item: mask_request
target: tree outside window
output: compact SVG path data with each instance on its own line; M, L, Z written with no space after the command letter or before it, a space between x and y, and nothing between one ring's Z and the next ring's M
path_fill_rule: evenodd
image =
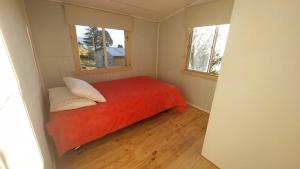
M190 40L188 58L186 68L188 70L205 73L217 76L221 68L221 64L225 49L228 34L229 30L229 24L219 25L200 27L194 27L190 35Z

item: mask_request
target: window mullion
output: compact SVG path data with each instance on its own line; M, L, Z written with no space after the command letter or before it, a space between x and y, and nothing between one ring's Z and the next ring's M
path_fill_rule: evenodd
M210 73L211 72L212 64L211 66L212 62L215 52L215 48L217 40L219 28L219 26L216 26L215 32L214 35L213 43L210 56L208 68L208 72L206 73Z
M104 63L105 67L108 67L108 57L107 52L106 41L105 28L102 28L102 37L103 49Z

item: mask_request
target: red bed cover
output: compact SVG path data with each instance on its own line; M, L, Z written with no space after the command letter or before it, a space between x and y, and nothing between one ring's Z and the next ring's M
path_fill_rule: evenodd
M47 125L48 134L54 139L58 155L60 156L71 149L89 142L139 121L152 116L170 108L174 108L179 112L184 112L186 105L184 99L178 89L171 85L145 76L131 78L97 83L92 85L103 94L108 101L104 103L98 103L97 105L71 110L50 113L50 120Z

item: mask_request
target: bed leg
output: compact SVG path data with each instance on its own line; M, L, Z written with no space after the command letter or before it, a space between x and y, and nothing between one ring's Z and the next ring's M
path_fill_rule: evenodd
M82 147L80 146L76 147L72 150L78 151L76 150L78 150Z

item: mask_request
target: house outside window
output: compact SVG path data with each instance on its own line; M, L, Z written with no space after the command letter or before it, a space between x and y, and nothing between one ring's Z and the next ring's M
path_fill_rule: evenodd
M90 73L109 72L126 70L130 68L130 64L129 55L130 57L129 48L129 32L124 30L106 28L78 25L70 26L71 30L73 47L75 57L76 67L76 72L80 74Z

